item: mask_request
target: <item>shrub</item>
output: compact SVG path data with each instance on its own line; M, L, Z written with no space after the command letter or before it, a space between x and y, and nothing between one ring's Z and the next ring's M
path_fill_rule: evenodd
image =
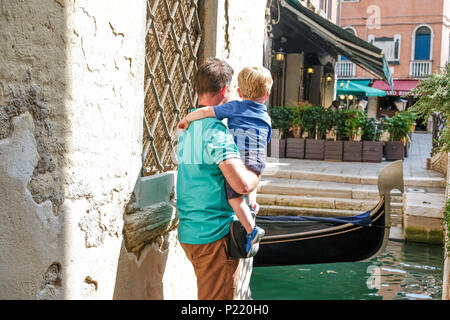
M365 120L362 131L363 131L362 140L365 141L380 141L381 131L377 126L376 123L376 118L369 118Z
M387 118L383 120L383 128L389 132L390 136L390 141L399 141L406 137L410 131L415 118L415 114L408 111L403 111L396 114L391 118Z
M287 135L294 122L294 112L293 108L290 108L278 106L269 107L268 112L271 118L272 122L272 127L280 130L284 137L287 137Z

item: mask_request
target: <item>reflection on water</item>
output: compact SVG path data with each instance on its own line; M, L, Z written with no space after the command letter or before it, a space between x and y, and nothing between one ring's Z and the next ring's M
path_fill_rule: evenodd
M425 299L437 300L441 299L443 260L443 248L439 246L414 243L405 243L389 241L384 252L366 262L323 264L274 267L258 267L253 269L251 281L251 288L253 299L307 300L312 299L322 300L381 299L389 300L400 299L412 300Z

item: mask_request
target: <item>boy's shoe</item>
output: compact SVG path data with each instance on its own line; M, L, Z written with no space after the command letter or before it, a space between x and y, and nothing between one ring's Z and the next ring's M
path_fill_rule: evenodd
M251 233L246 234L247 241L246 246L247 258L252 257L258 252L259 248L259 243L262 237L264 236L265 232L264 230L256 226L255 226Z

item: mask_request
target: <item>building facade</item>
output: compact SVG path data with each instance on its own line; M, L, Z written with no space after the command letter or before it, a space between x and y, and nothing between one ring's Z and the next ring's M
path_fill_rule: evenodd
M380 89L392 92L387 95L405 96L412 89L419 79L426 77L430 74L438 72L449 61L450 51L450 0L399 0L394 2L386 0L341 0L339 25L348 31L382 49L388 63L391 75L394 80L411 80L408 86L406 81L394 83L394 88L378 85ZM374 79L372 75L365 70L357 66L343 57L338 64L337 71L339 79Z

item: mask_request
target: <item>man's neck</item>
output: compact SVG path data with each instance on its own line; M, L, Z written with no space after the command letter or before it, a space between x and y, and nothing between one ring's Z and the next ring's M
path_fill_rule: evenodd
M198 105L201 106L216 106L221 104L224 103L224 99L223 98L220 94L214 95L209 94L205 94L198 97Z

